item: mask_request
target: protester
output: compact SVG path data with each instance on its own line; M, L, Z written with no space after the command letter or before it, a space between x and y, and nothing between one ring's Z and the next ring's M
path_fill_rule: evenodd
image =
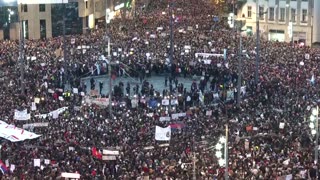
M243 55L239 56L240 34L228 28L224 18L214 23L213 18L218 15L215 7L204 1L193 0L175 1L173 8L173 55L170 61L170 9L165 1L152 1L148 4L137 3L136 17L132 19L115 19L106 27L102 24L87 34L67 36L65 60L63 54L61 37L38 40L26 40L24 48L25 67L24 80L25 92L21 93L19 50L19 41L0 41L0 55L2 76L0 110L1 120L6 123L1 130L0 177L4 179L16 178L25 179L60 179L63 172L80 174L81 179L136 179L148 177L152 179L190 179L195 176L199 179L224 179L224 167L219 165L214 146L225 133L225 125L228 124L229 173L230 179L279 179L284 178L299 179L314 178L320 167L314 164L315 138L311 135L308 120L313 108L318 105L318 60L320 56L319 50L297 45L293 47L286 43L261 40L261 45L258 84L255 83L255 62L256 55L254 37L248 36L243 37ZM112 70L112 78L133 78L139 80L138 84L121 82L113 87L112 116L109 112L108 92L104 92L103 87L109 87L94 76L107 74L110 60L106 51L107 43L106 34L111 38L112 46L111 56ZM34 132L27 140L15 142L14 138L4 136L13 131L21 131L15 127L24 128L19 137L25 133ZM155 76L163 76L163 90L158 92L151 78ZM159 133L155 133L156 125L163 129L169 126L170 132L164 129L166 141L157 141ZM190 88L178 80L182 77L193 82ZM242 77L240 93L236 89L239 75ZM241 105L237 108L237 96L241 96ZM238 65L241 57L242 69L239 74ZM83 77L89 77L90 84L83 81ZM106 155L104 149L115 154ZM8 126L14 130L7 131Z

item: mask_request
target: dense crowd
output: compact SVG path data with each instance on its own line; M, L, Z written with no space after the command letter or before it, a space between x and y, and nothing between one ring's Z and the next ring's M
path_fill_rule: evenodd
M261 38L261 51L258 84L255 83L255 38L251 36L243 36L243 45L244 53L239 54L240 34L228 28L226 20L220 17L218 22L213 21L217 9L206 1L195 0L173 1L172 8L174 16L173 31L174 54L170 60L170 7L166 1L151 1L137 8L136 18L114 19L106 28L104 24L86 34L67 36L66 53L63 57L63 46L61 37L38 40L26 40L24 46L25 68L24 78L25 92L21 93L20 71L18 58L19 41L0 41L1 82L0 120L21 128L26 124L39 123L48 123L49 126L24 128L41 136L37 138L13 143L4 138L0 139L0 159L9 170L0 174L0 179L60 179L62 172L79 173L82 179L191 179L195 176L199 179L224 179L224 167L219 165L214 146L225 133L225 125L228 124L229 173L230 179L279 179L283 178L300 179L314 178L320 167L314 164L314 137L311 133L308 119L313 108L317 106L319 97L318 62L320 51L309 47L292 46L286 43L268 41ZM98 84L94 76L108 74L107 35L111 38L112 77L140 79L138 84L120 83L113 88L112 116L107 104L94 101L108 96L104 89L108 85ZM172 131L170 141L155 141L155 126L165 127L170 126ZM115 160L101 160L101 153L106 149L120 151ZM26 109L32 118L26 121L15 120L14 113ZM163 76L163 91L157 91L152 81L152 76ZM236 89L238 82L238 63L242 60L241 78L241 93ZM57 115L40 116L63 107L68 108ZM183 78L194 82L189 88L177 80ZM161 118L183 113L181 117L168 121ZM92 77L91 83L87 83L80 79L87 76ZM162 100L178 100L166 105ZM237 106L237 96L241 96L241 105ZM40 163L35 163L34 159L40 159Z

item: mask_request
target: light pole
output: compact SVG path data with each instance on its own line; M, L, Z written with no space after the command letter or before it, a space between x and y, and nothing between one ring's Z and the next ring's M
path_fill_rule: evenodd
M215 146L216 151L215 155L218 159L218 162L219 166L225 166L225 172L224 177L225 175L225 180L227 180L229 179L228 170L228 153L227 136L221 136L223 137L220 137L218 142ZM226 125L226 135L228 134L228 125ZM224 153L222 152L222 150L224 147ZM223 153L224 155L224 158L222 158L222 155Z
M110 120L112 117L112 76L111 78L112 74L111 72L112 70L111 61L111 57L110 40L110 36L108 35L108 31L107 26L110 22L111 19L110 14L111 13L110 9L106 9L106 37L108 46L107 47L108 62L108 68L109 84L109 97L108 95L109 101L109 108Z
M228 158L228 136L229 128L227 123L226 125L225 134L226 132L225 139L225 152L224 150L225 154L225 180L228 180L229 179L228 168L229 170L228 165L229 164L228 161L229 161Z
M259 0L257 0L256 5L256 12L257 10L256 15L256 54L255 71L255 83L257 86L259 79L259 70L260 54L260 35L259 18L260 14L259 7Z
M196 159L195 146L194 147L195 143L194 134L193 135L193 147L194 145L193 150L193 180L196 180Z
M239 29L240 39L239 50L239 54L238 58L239 58L238 63L238 67L237 74L238 72L237 93L237 107L240 107L241 95L241 88L242 74L241 76L242 72L242 34L241 36L243 23L240 19L239 21L235 21L236 25L235 26Z
M21 94L24 95L25 95L25 91L24 76L24 70L25 72L24 65L24 40L23 21L21 16L23 7L23 4L20 4L21 9L20 7L21 12L18 16L19 20L20 37L19 46L19 53L20 69L20 76Z
M63 8L63 21L62 19L63 23L63 52L64 66L64 70L65 80L66 80L68 76L67 71L67 60L66 55L67 57L66 53L67 55L66 46L66 28L65 17L66 9L65 2L64 4L62 0Z
M169 10L170 12L169 11L170 19L170 58L169 56L170 60L170 64L172 67L173 55L174 52L173 37L174 39L173 34L173 4L172 0L170 0Z
M259 82L259 71L260 55L260 25L259 20L260 22L260 16L265 14L268 12L260 12L259 0L255 0L257 1L256 4L256 54L255 71L255 84L257 85Z
M292 47L294 47L293 36L293 15L295 16L295 14L293 14L292 13L292 10L290 14L290 11L290 4L286 4L288 15L288 19L289 18L290 18L288 27L288 31L289 37L291 41L290 43ZM291 16L289 16L290 15L291 14Z
M319 150L319 106L316 107L312 109L312 113L310 117L310 122L309 126L311 129L311 134L316 136L315 147L315 156L314 163L316 167L316 180L319 176L318 163L319 154L318 156Z
M174 17L173 10L173 0L170 0L169 8L170 24L170 56L169 54L170 71L175 71L172 68L173 58L174 50L173 37L174 39L173 28L173 15ZM170 90L169 99L169 114L171 114L171 92ZM171 73L171 75L175 73L176 72Z

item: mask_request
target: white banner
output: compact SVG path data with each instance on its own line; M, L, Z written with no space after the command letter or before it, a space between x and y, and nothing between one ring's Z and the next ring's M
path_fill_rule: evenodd
M212 110L207 110L206 112L206 116L212 116Z
M159 121L163 122L164 121L170 121L171 118L169 117L161 117L160 116Z
M24 124L23 127L24 129L32 127L48 127L49 123L31 123L29 124Z
M171 105L178 105L178 100L176 99L172 99L171 101Z
M103 150L103 154L106 155L119 155L119 151L113 150Z
M0 137L1 137L10 141L13 142L23 141L29 139L34 139L39 137L41 136L34 133L27 131L23 129L21 129L13 125L8 124L3 121L0 121Z
M180 117L185 117L186 115L186 113L175 113L177 114L172 114L172 119L178 119Z
M80 179L80 174L76 173L69 173L63 172L62 174L61 172L61 177L73 179Z
M50 112L46 114L35 115L35 117L44 118L51 117L51 115L54 119L58 118L59 114L63 113L67 108L68 110L68 107L63 107L61 108L60 108L56 110Z
M195 53L195 57L198 58L199 56L204 58L215 57L223 57L224 55L225 54L220 54L206 53Z
M169 100L167 99L163 99L162 101L162 105L166 105L165 106L169 105Z
M15 109L14 115L14 119L16 120L20 120L25 121L30 119L31 117L31 115L27 113L27 109L26 109L22 111L16 110Z
M108 106L109 104L109 99L107 98L92 98L86 97L85 99L85 103L90 104L88 105L95 104L101 106Z
M133 99L132 98L131 103L132 108L136 108L138 105L138 100L137 99Z
M31 111L35 111L37 108L36 107L36 103L34 102L32 102L31 109Z
M158 126L156 126L155 133L155 140L160 141L169 141L171 138L171 127L169 126L165 128L162 128Z
M116 160L116 156L102 156L102 160L109 161L111 161Z
M234 91L232 90L228 90L227 93L226 101L229 101L234 100Z

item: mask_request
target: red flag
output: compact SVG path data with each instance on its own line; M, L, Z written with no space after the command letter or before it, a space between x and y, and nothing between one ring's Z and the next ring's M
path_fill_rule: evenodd
M99 152L98 152L96 147L93 147L92 150L92 155L98 159L102 159L102 154Z

